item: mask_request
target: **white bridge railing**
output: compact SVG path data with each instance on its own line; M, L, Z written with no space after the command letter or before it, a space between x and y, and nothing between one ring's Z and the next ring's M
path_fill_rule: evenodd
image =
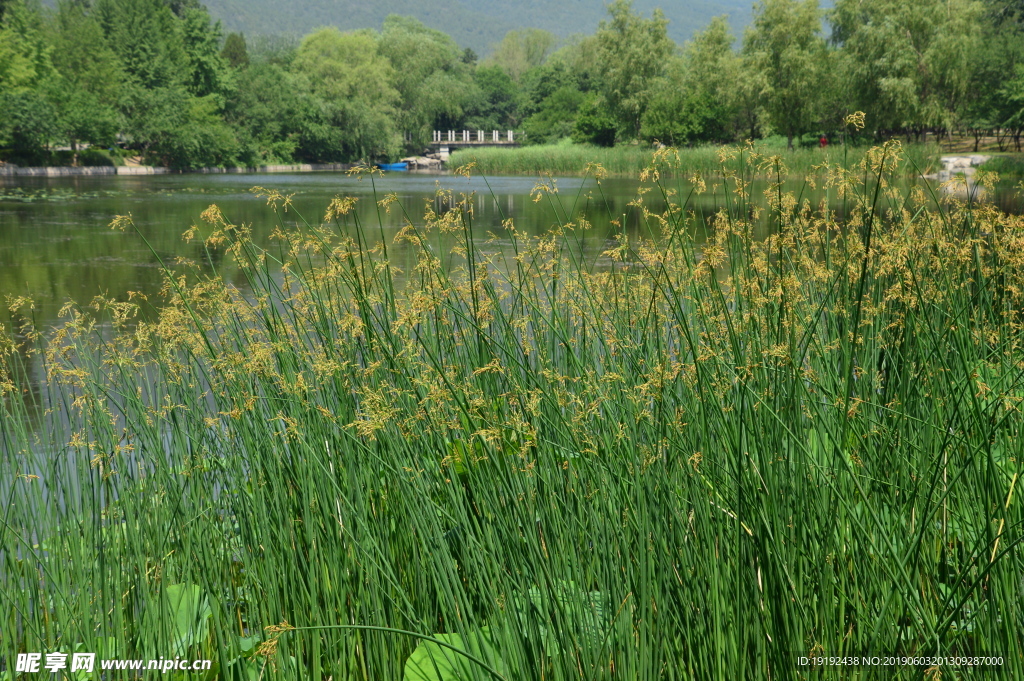
M433 130L433 143L450 143L455 144L460 143L475 143L480 144L495 143L499 144L506 143L515 143L514 131L510 130L506 131L503 140L500 131L496 130L490 131L490 139L485 138L485 131L481 130L472 131L468 130L457 131L453 130L444 131Z

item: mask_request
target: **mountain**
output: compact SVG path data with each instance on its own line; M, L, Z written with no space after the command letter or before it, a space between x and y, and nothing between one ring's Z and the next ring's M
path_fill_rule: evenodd
M462 46L471 48L483 57L509 30L529 27L542 28L563 37L581 33L592 34L607 15L604 0L226 0L203 0L213 17L221 20L226 30L243 32L248 35L290 34L303 35L318 27L332 25L345 30L360 28L379 28L387 14L413 15L427 25L448 33ZM660 7L670 21L668 29L671 37L680 44L707 25L713 16L728 15L737 38L750 20L753 0L636 0L633 8L648 17L655 7Z

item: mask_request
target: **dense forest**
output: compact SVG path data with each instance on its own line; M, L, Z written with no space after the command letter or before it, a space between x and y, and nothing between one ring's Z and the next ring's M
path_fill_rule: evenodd
M540 29L512 30L482 59L449 36L410 17L388 15L380 30L321 28L298 40L226 33L197 0L61 0L52 9L32 0L0 0L0 159L23 165L63 162L106 165L130 154L174 168L389 159L422 151L433 129L516 129L527 144L564 140L608 146L635 141L688 145L781 135L791 146L805 139L842 134L844 118L856 110L867 113L863 135L876 137L957 131L978 136L996 134L1001 146L1020 148L1024 119L1024 0L837 0L827 12L814 0L762 0L754 5L752 22L738 42L725 18L717 18L681 47L669 37L667 18L658 10L644 16L627 0L615 0L595 34L563 40Z

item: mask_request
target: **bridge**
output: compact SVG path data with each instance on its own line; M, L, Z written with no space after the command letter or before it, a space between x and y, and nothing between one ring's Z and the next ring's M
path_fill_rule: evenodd
M435 130L433 134L433 139L430 146L438 149L442 161L448 161L450 149L471 146L516 146L520 143L515 138L515 132L509 129L503 134L497 130L493 130L488 133L482 130L473 131L467 130L458 131L452 130L445 131Z

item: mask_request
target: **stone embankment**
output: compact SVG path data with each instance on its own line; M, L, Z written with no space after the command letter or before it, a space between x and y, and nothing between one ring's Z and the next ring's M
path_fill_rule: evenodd
M982 200L985 196L985 188L976 182L974 178L978 167L990 160L990 156L976 154L963 156L945 156L940 158L942 169L934 173L923 175L924 179L940 182L940 190L943 194L965 200ZM950 182L958 178L963 178L957 182Z
M942 169L934 173L923 175L924 179L946 182L954 178L958 175L963 175L970 182L979 166L990 160L990 156L976 154L964 156L944 156L940 158Z
M172 170L164 167L134 166L64 167L21 167L11 164L0 164L0 176L55 177L78 176L115 176L159 175L185 172L190 173L215 174L290 173L326 171L343 171L352 168L351 164L293 164L267 165L255 167L204 168L185 171Z
M0 165L0 176L54 177L79 176L145 175L164 174L170 171L166 168L144 167L145 166L131 167L124 166L120 167L107 166L93 167L22 167L10 164Z

